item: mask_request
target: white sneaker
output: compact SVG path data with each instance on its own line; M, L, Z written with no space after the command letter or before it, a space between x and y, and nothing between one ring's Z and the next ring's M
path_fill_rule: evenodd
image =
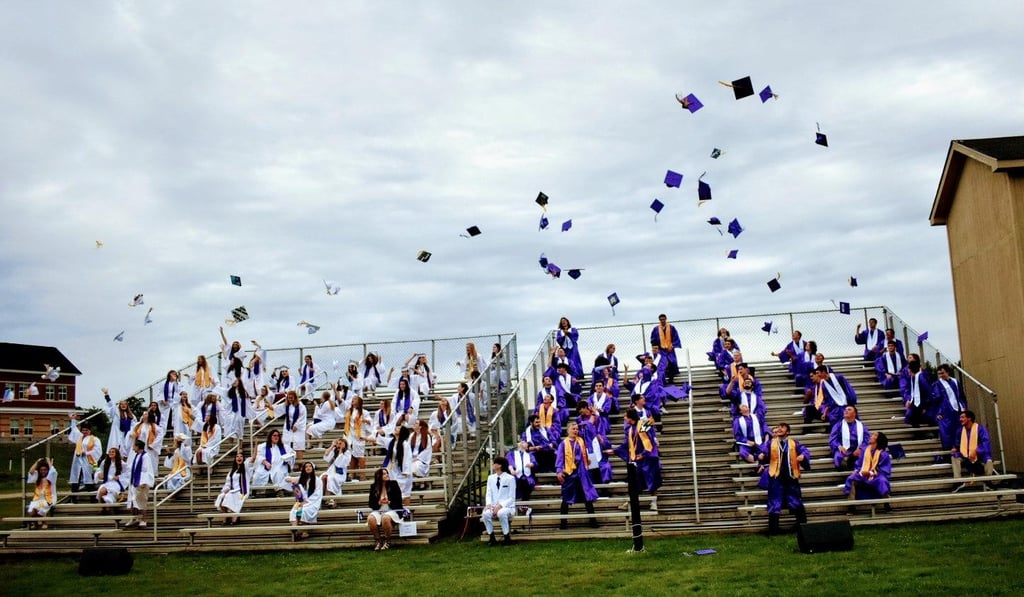
M658 512L657 499L653 497L650 506L650 510L653 512Z

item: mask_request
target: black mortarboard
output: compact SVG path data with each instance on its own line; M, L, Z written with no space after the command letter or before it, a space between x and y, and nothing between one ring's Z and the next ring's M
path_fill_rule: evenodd
M657 215L661 212L665 205L659 199L655 199L649 207L656 213L655 222L657 219Z
M548 203L549 198L545 193L539 192L537 197L535 201L538 205L545 209Z
M540 266L541 267L546 269L549 262L545 255L545 254L542 253L539 258L539 262Z
M472 226L466 229L469 237L474 237L481 234L481 229L477 226ZM459 235L462 236L467 236L465 235Z
M683 180L683 174L668 170L666 173L664 180L664 184L668 187L673 187L678 188Z
M722 85L732 88L736 99L739 100L754 94L753 85L750 77L748 76L732 81L732 84L719 81Z
M417 255L417 260L425 263L428 262L432 255L431 253L424 250L420 250Z
M611 293L607 298L612 310L613 316L615 315L614 309L616 305L620 304L620 300L617 293Z
M849 280L849 285L852 287L858 287L858 282L856 277L850 277Z
M765 332L770 334L772 329L773 322L771 321L766 321L761 328L761 330Z
M824 147L828 147L827 135L817 131L815 143Z
M719 218L717 217L712 217L707 220L707 222L711 225L716 226L720 226L721 222Z
M232 317L234 322L241 322L246 320L250 317L245 306L240 306L231 310Z
M710 157L714 159L718 159L724 152L719 149L720 148L713 148L712 153L711 151Z
M767 285L771 291L773 293L777 291L782 287L777 277L767 281Z
M841 314L850 315L850 305L848 302L844 302L840 301L838 307L839 305L839 311Z
M567 275L571 278L575 280L581 277L582 268L577 269L571 269L567 270Z
M241 279L240 276L235 275L231 275L230 280L231 284L237 286L241 287L242 285Z
M738 253L738 249L733 249L728 252L727 257L727 258L732 259L737 259Z

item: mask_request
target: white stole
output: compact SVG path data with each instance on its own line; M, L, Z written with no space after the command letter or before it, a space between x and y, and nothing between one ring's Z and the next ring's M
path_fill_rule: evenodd
M921 372L911 375L911 401L915 407L920 406L921 398L920 394L919 379Z
M847 397L834 372L829 374L829 379L825 381L826 386L829 390L830 395L837 404L844 407L847 405Z
M530 476L530 472L525 465L529 463L529 458L528 454L520 450L516 450L514 453L514 465L517 474L517 478Z
M758 399L756 393L750 392L740 392L740 406L746 404L749 408L751 413L753 414L756 408L758 403Z
M954 380L939 380L947 396L948 401L954 412L961 412L961 407L958 394L958 389Z
M598 469L600 465L602 454L601 446L598 438L596 436L592 439L589 457L589 465L588 470Z
M761 445L763 442L761 427L760 423L756 414L752 413L749 417L738 417L738 422L745 439L748 433L747 424L747 419L750 419L752 430L756 444Z
M842 447L850 449L850 437L849 423L844 420L841 423ZM861 421L855 420L854 422L856 426L857 436L857 447L863 444L864 427Z

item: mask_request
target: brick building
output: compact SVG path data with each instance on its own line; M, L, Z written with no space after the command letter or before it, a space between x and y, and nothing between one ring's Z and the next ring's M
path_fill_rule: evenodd
M69 412L75 409L76 379L82 373L57 348L13 343L0 343L0 396L10 389L14 399L0 403L0 442L24 442L41 439L67 425ZM44 364L60 368L60 375L52 381L44 376ZM25 396L32 383L36 384L38 395Z

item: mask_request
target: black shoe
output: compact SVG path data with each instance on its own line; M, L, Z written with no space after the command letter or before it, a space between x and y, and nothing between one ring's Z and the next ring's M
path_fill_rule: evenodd
M510 534L504 534L503 537L502 546L508 546L512 545L512 542Z
M856 507L850 504L847 508L847 514L856 514Z
M559 529L562 530L567 530L568 526L566 521L564 521L559 524Z
M885 503L883 507L883 508L886 513L890 513L894 510L893 509L890 503Z
M497 545L496 539L494 533L490 533L489 535L488 546L493 547Z

